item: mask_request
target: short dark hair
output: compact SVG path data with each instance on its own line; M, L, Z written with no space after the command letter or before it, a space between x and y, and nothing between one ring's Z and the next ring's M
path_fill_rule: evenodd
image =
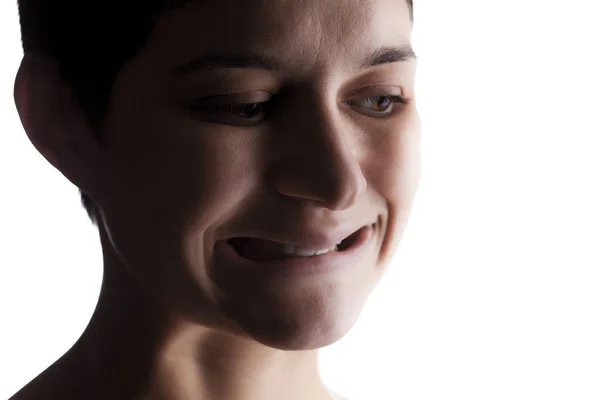
M64 81L69 82L80 105L93 130L95 138L100 144L103 119L114 80L120 70L145 44L157 20L166 9L181 6L190 0L18 0L23 51L37 51L57 62ZM91 197L80 189L82 204L93 223L98 224L99 210ZM413 19L413 0L407 0L410 10L411 22Z

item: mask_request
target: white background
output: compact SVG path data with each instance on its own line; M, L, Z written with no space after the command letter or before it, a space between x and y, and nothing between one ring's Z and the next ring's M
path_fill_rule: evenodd
M354 330L345 339L322 351L321 373L332 388L357 400L416 399L600 399L600 42L597 2L588 0L553 1L549 0L461 1L415 0L414 46L420 58L417 81L418 101L423 121L423 178L412 217L392 269L371 298ZM68 350L86 327L96 303L101 280L101 252L96 232L79 203L78 191L39 155L24 134L12 100L12 86L21 56L16 0L0 2L0 310L0 399L8 398Z

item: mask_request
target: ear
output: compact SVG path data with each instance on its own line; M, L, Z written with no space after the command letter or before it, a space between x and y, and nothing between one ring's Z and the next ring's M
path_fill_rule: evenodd
M35 148L70 181L81 189L89 193L93 193L94 175L99 172L100 152L91 130L68 84L62 81L58 65L54 60L29 52L24 56L16 77L14 88L14 97L16 106L25 131Z

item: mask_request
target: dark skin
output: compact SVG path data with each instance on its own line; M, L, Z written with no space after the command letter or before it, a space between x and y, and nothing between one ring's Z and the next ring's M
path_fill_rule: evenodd
M63 175L94 198L101 210L99 225L105 272L98 306L86 331L69 352L14 397L18 399L75 399L332 400L317 373L317 349L338 341L353 327L365 302L386 269L406 225L420 177L420 124L414 97L415 60L410 57L411 24L407 4L396 0L308 0L294 3L287 0L194 2L181 9L167 12L158 23L145 48L123 68L114 83L104 127L105 144L97 145L66 83L59 81L51 60L35 61L35 54L26 54L15 83L15 99L26 131L33 144ZM244 236L305 245L335 243L361 229L368 233L355 261L336 269L300 275L239 267L224 250L229 238ZM226 68L181 72L180 66L211 52L249 51L283 62L282 69ZM380 47L403 49L407 56L362 69L364 59ZM258 106L210 114L202 105L257 103L271 101L268 113ZM407 103L389 101L392 96L403 96Z

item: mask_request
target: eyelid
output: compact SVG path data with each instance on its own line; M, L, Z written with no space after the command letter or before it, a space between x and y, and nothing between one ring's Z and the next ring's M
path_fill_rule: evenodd
M193 103L197 105L207 105L222 106L244 104L261 103L270 101L273 97L273 95L267 92L248 92L246 93L242 93L219 95L210 96L195 100Z
M404 91L402 87L396 86L392 86L381 85L377 86L365 86L355 90L351 91L348 96L353 98L358 96L362 97L381 96L404 96Z

